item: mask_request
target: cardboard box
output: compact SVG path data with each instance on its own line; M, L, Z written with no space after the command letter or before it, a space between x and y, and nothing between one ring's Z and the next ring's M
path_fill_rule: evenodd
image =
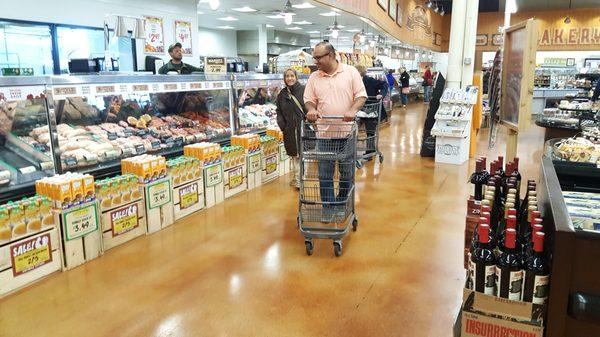
M464 289L463 296L463 303L461 313L461 337L536 337L542 337L544 333L543 319L545 312L545 306L519 301L513 301L483 294L468 289Z

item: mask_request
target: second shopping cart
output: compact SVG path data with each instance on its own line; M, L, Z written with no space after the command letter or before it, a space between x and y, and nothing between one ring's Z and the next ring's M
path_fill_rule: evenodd
M383 162L384 158L378 147L379 137L379 130L381 122L381 113L383 106L383 98L369 97L366 102L357 114L359 125L364 125L364 131L359 129L357 141L357 153L356 168L361 169L365 160L370 160L377 155L381 164Z
M314 247L313 238L333 240L334 252L336 256L340 256L342 252L342 239L349 231L350 224L355 231L359 223L355 213L355 173L357 134L357 127L356 122L344 122L341 117L326 117L313 123L303 122L301 128L301 144L299 153L300 169L300 183L298 225L301 233L304 237L307 255L311 255Z

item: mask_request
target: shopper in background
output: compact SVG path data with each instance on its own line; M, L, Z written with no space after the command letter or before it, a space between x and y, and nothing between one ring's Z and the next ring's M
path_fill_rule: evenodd
M167 74L171 72L176 72L179 74L190 74L193 72L198 72L202 70L189 64L182 62L183 55L181 50L182 46L181 43L176 43L169 46L168 50L171 60L160 68L158 72L160 74Z
M426 65L425 68L426 69L423 76L423 85L422 83L424 90L424 102L427 103L430 101L430 93L433 82L433 79L432 74L428 65Z
M267 91L265 88L259 87L254 97L251 102L251 104L263 105L267 103L268 95Z
M304 95L305 87L298 82L297 72L293 69L289 68L284 73L285 89L280 91L276 100L277 123L283 134L284 146L287 153L291 158L291 164L293 173L293 177L290 185L299 188L299 162L298 151L300 147L301 123L305 116Z
M401 101L404 108L405 108L408 102L408 95L410 92L410 76L406 70L406 68L402 67L400 71L401 75L400 74L401 93L400 91Z
M357 65L356 68L361 76L368 97L366 103L374 103L386 96L389 89L388 83L374 78L367 75L367 68L363 65ZM365 129L369 144L367 144L367 154L375 152L374 138L376 131L378 122L378 118L376 117L361 117L360 122L365 125ZM381 121L388 117L382 104L378 113L381 115ZM372 161L372 156L367 159Z
M597 81L597 83L591 99L592 103L593 102L597 101L600 96L600 77Z
M398 83L396 79L393 75L394 71L393 69L389 69L387 74L386 77L388 84L389 88L389 92L391 93L393 88L399 89L398 88Z
M355 119L356 114L366 101L367 95L361 76L354 67L341 63L336 60L335 48L328 42L324 41L316 45L313 52L313 60L319 71L312 73L305 88L304 99L307 110L307 119L315 123L319 117L336 116L343 116L343 121L350 122ZM340 182L338 195L334 197L334 188L333 179L336 163L335 159L328 161L320 161L318 165L320 188L320 194L322 202L330 202L347 199L354 165L339 165ZM327 125L327 120L317 123L319 134L332 134L336 132L340 133L344 131L339 125ZM328 145L332 148L344 148L345 139L333 139L319 142L316 147L322 148ZM324 206L324 217L334 216L338 210Z

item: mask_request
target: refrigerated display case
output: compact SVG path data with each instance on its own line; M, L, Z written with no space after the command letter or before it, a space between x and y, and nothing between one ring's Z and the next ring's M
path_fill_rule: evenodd
M28 195L28 191L38 179L54 174L54 166L52 158L52 146L49 135L47 90L48 86L48 77L26 77L22 78L0 77L0 202ZM42 138L38 137L39 134L47 134Z
M98 174L104 171L112 172L119 167L121 159L145 153L152 153L169 157L181 154L185 144L206 141L217 142L228 139L232 133L231 124L231 83L228 76L215 76L193 75L181 76L118 75L104 76L52 77L52 88L53 118L50 131L55 145L54 160L59 172L74 171Z
M264 132L270 126L277 126L276 117L276 99L278 94L285 86L283 78L283 74L242 74L233 76L233 86L235 106L233 120L236 134L242 134L254 132Z
M600 336L600 270L596 267L600 258L600 230L595 226L600 225L598 204L600 199L600 172L596 165L561 160L552 156L554 142L548 142L547 153L542 159L540 183L538 185L538 203L544 219L544 230L548 239L549 252L552 256L551 272L552 276L549 292L546 337L583 337Z

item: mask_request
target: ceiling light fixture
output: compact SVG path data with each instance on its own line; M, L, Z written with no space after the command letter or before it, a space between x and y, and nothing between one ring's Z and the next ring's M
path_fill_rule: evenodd
M437 2L436 0L434 12L437 13L439 12L439 7L437 3Z
M517 9L516 0L507 0L506 3L505 12L510 13L516 13L517 11Z
M571 23L571 19L569 15L568 14L564 20L565 25L566 24L570 24ZM569 13L570 15L571 7L571 0L569 0L569 6L568 11L569 9Z
M440 16L444 16L445 15L445 11L442 5L441 8L440 13L439 11Z
M222 29L234 29L234 27L228 26L217 26L217 28Z
M294 24L299 25L312 25L312 23L305 20L298 22L293 22Z
M217 10L219 8L220 4L220 0L208 0L209 6L211 10Z
M237 8L233 8L232 10L234 11L247 13L250 12L254 12L258 11L254 9L247 6L243 6L245 7Z
M315 8L315 6L308 2L305 2L301 4L292 5L292 7L299 9L306 9Z
M218 20L231 22L232 21L236 21L239 19L229 16L228 17L220 18Z
M295 26L296 27L289 27L286 29L291 30L300 30L303 28L299 27Z
M334 11L330 11L332 12L321 13L318 15L328 17L336 16L340 16L340 14Z
M282 14L284 17L284 21L286 25L291 25L293 21L293 15L295 14L292 8L292 6L290 0L287 0L284 6L284 8L282 12Z
M277 15L268 15L265 17L272 19L283 19L284 17L284 16L279 14Z
M337 19L337 17L334 17L334 23L330 30L331 30L331 35L333 38L337 38L339 34L340 28L340 26L338 26Z
M432 8L433 4L431 0L429 0L427 3L427 7L430 8Z

